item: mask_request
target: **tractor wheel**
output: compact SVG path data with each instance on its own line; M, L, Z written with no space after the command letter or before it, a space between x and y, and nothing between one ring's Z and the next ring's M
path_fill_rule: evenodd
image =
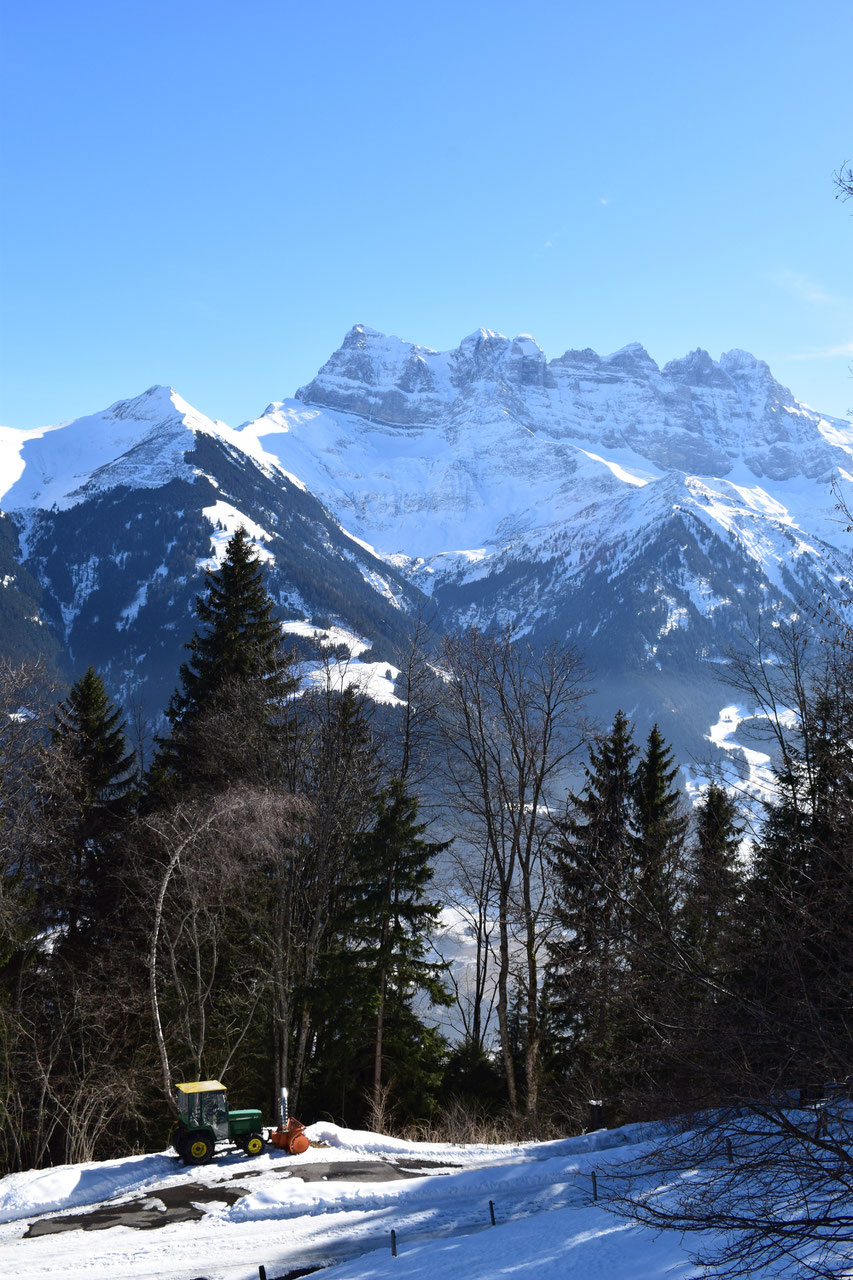
M174 1125L170 1134L170 1144L175 1151L180 1155L182 1146L182 1135L184 1131L181 1125Z
M185 1163L190 1164L201 1164L209 1162L213 1158L214 1148L209 1135L201 1131L197 1131L186 1135L183 1144L183 1152Z
M252 1133L247 1137L242 1145L246 1156L253 1157L260 1155L265 1150L265 1144L262 1136L257 1133Z

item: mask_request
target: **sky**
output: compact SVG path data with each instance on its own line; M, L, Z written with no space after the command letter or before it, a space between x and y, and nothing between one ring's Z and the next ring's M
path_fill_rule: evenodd
M640 340L660 365L700 345L714 355L739 346L764 359L799 399L836 416L853 407L853 203L836 199L833 175L853 154L853 102L849 79L853 8L848 0L695 0L582 0L434 0L427 6L384 0L239 0L6 0L0 15L0 423L29 428L93 412L157 383L170 384L202 412L236 426L308 382L355 322L440 350L480 327L533 335L550 358L573 346L606 353Z

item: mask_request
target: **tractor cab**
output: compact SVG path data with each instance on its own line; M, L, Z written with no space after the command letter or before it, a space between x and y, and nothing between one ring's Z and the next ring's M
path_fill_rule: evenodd
M217 1143L233 1143L247 1155L256 1156L262 1153L265 1147L260 1109L229 1111L225 1086L216 1080L180 1083L176 1085L177 1095L178 1121L172 1132L172 1145L186 1164L202 1164L213 1158Z
M180 1119L187 1130L210 1129L216 1141L226 1141L229 1136L229 1119L226 1090L224 1085L217 1081L200 1081L196 1082L177 1084L177 1102Z

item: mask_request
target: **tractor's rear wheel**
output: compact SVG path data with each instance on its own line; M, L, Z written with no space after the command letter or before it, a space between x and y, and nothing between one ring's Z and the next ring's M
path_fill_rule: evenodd
M260 1155L265 1150L265 1143L263 1137L257 1133L251 1133L241 1144L246 1156L253 1157Z
M188 1134L183 1141L183 1155L186 1164L201 1164L209 1162L213 1158L214 1146L209 1135L203 1132L198 1131Z

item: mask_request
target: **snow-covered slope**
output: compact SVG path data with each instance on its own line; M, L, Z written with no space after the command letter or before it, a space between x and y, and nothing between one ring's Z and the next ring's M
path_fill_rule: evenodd
M689 1263L689 1246L674 1232L652 1233L610 1213L604 1203L607 1167L642 1154L653 1135L648 1126L634 1125L549 1143L496 1147L404 1142L321 1123L308 1133L330 1144L294 1159L274 1151L249 1162L241 1155L221 1155L214 1164L186 1170L168 1153L13 1175L0 1181L0 1238L0 1269L35 1280L63 1273L98 1280L254 1280L261 1264L272 1278L321 1267L330 1280L424 1279L438 1275L485 1280L510 1271L544 1280L562 1280L567 1275L618 1276L625 1280L677 1280L699 1274ZM62 1220L54 1219L48 1234L25 1235L40 1214L76 1212L70 1230L56 1231ZM182 1200L195 1203L197 1221L183 1221L168 1208ZM104 1231L96 1216L112 1205L115 1225ZM593 1204L591 1171L597 1170L602 1201ZM400 1162L425 1176L401 1177L394 1162ZM358 1172L370 1164L372 1177L364 1182ZM86 1205L96 1210L91 1219L78 1211ZM390 1249L391 1230L396 1236L397 1256ZM490 1226L490 1200L497 1224Z
M199 436L207 436L250 458L268 474L281 474L293 481L272 457L221 421L211 420L187 403L173 388L156 385L130 400L116 402L105 410L57 425L26 431L0 427L0 503L5 510L64 509L121 485L137 489L155 489L174 479L191 479L201 473L186 460Z
M184 1169L172 1152L23 1172L0 1179L0 1273L35 1280L50 1280L58 1274L95 1280L255 1280L261 1266L271 1280L316 1274L329 1280L486 1280L515 1275L533 1280L697 1280L709 1272L691 1262L691 1255L718 1252L724 1241L708 1232L645 1228L615 1210L629 1183L648 1203L665 1205L689 1191L695 1200L715 1160L664 1161L656 1147L666 1140L664 1125L634 1124L550 1142L499 1146L409 1142L320 1122L307 1130L316 1145L295 1159L273 1149L254 1160L224 1149L211 1164ZM738 1198L727 1203L730 1210L742 1210L746 1222L770 1203L771 1216L784 1221L796 1199L783 1179L777 1189L767 1183L768 1165L757 1157L745 1169ZM753 1280L824 1271L825 1254L794 1239L786 1256L776 1258L770 1238L763 1258L751 1254ZM839 1275L851 1258L851 1248L841 1226L830 1261ZM848 1205L836 1196L828 1220L842 1221Z

